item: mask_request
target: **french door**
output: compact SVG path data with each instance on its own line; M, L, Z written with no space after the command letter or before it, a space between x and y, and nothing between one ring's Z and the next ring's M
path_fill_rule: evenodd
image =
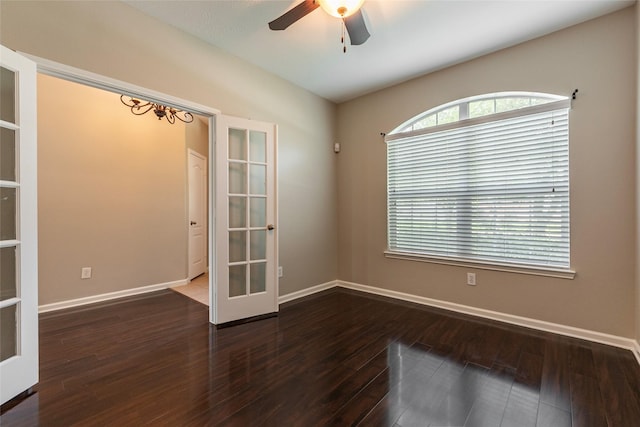
M36 99L36 65L31 61L0 45L0 257L0 405L26 390L38 383L38 323L37 300L38 283L37 236Z
M216 126L216 207L215 211L216 243L216 280L213 298L213 323L220 324L261 315L277 312L277 271L276 160L276 130L275 125L227 116L218 116Z

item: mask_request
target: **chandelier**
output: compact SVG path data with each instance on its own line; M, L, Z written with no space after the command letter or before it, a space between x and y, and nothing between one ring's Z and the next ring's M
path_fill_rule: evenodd
M178 109L146 101L142 101L138 99L129 96L121 95L120 99L123 104L130 108L131 112L135 115L142 115L152 110L153 110L159 121L164 117L169 123L174 124L177 117L177 119L185 123L190 123L195 119L191 113Z

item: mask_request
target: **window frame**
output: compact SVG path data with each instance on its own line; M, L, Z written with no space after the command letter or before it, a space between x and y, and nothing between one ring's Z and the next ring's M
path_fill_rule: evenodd
M534 92L500 92L465 98L440 105L417 115L398 126L384 138L386 143L400 139L416 137L433 133L478 125L493 122L563 109L571 109L571 101L570 97ZM569 266L564 267L512 262L503 262L495 260L486 260L460 256L445 256L416 252L396 250L390 249L390 213L389 184L389 171L387 162L387 248L384 252L385 257L393 259L399 259L491 270L537 275L567 279L573 279L576 273L571 266L571 248L569 235L569 248L568 252ZM498 113L492 113L468 119L469 106L471 102L509 98L524 98L526 97L547 101ZM410 126L430 116L459 105L459 121L438 125L434 125L418 129L407 130ZM568 224L570 230L570 211L568 217Z

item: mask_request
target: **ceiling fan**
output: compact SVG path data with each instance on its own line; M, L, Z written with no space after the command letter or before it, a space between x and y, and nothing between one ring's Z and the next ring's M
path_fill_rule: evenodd
M361 9L364 0L304 0L296 6L268 24L271 30L284 30L294 23L321 6L328 14L342 19L343 23L343 32L345 28L348 33L351 45L360 45L367 41L370 36L363 17ZM342 42L344 46L345 42L343 34Z

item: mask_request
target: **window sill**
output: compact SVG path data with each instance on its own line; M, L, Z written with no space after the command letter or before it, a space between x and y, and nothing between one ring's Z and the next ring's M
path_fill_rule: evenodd
M385 258L424 262L438 264L464 267L487 270L541 276L573 280L577 272L571 269L567 269L547 267L540 267L526 266L488 262L476 261L452 258L431 256L413 253L389 251L384 251Z

